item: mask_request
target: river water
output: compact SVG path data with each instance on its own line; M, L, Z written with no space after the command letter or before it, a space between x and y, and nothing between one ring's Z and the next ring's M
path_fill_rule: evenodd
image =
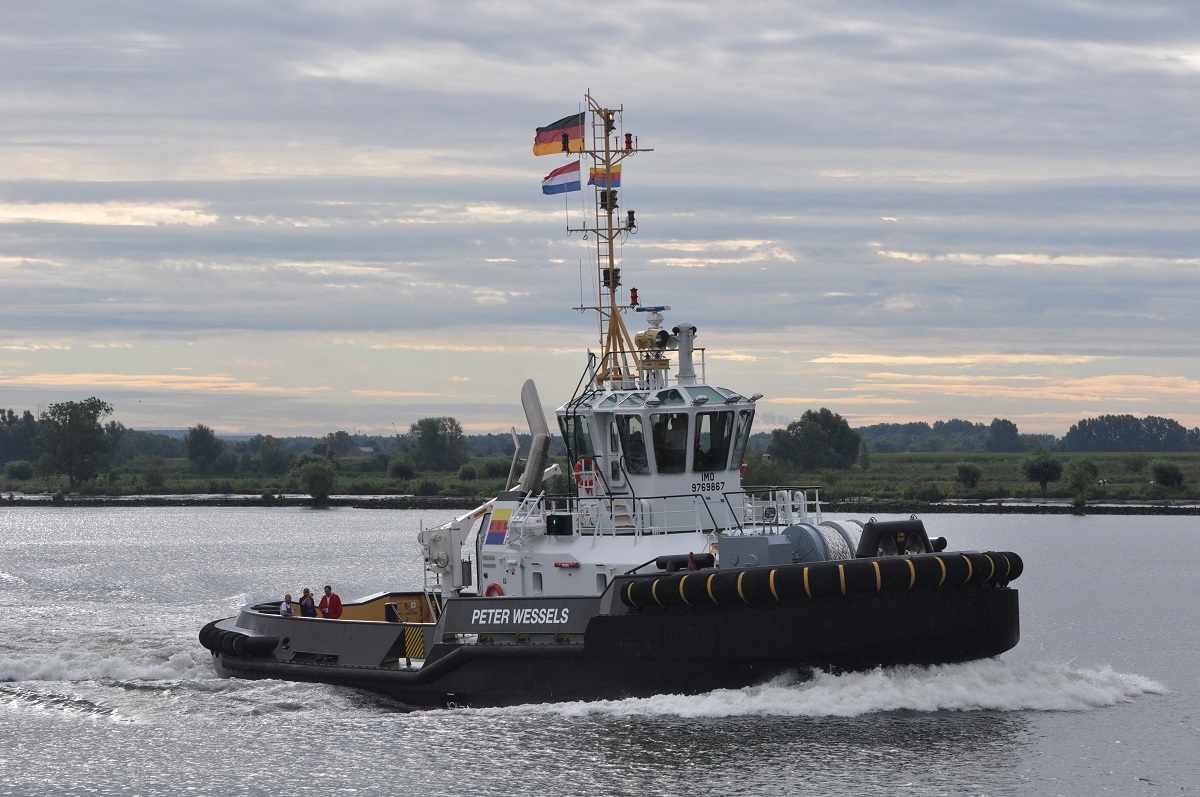
M947 667L892 669L683 697L495 709L412 712L377 696L329 686L216 679L196 631L210 619L233 615L242 603L331 584L345 599L421 583L416 531L447 517L431 512L344 509L0 507L0 795L639 795L1200 795L1200 589L1200 518L934 515L924 518L931 535L946 536L952 549L1011 549L1021 554L1022 642L999 659Z

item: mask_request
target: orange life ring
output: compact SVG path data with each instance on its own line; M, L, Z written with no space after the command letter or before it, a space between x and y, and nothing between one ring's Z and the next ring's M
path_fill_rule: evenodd
M504 594L503 590L499 584L494 582L489 584L485 590L484 597L503 596Z
M577 483L586 493L590 495L594 486L595 482L594 474L595 470L594 461L588 457L583 457L576 461L574 468L574 477Z

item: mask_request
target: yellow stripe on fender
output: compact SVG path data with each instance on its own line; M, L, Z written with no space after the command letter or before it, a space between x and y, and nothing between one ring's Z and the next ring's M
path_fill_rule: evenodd
M811 600L812 596L809 578L809 568L805 567L803 570L803 579L806 596L807 595Z
M939 557L935 557L936 561L938 561L941 568L942 575L938 585L939 589L943 585L946 579L947 575L947 571L944 561Z
M910 583L907 589L911 589L915 584L916 579L916 575L915 566L910 558L906 559L908 565L910 569Z
M665 608L665 606L657 596L657 587L660 579L655 579L652 584L652 596L656 603L661 606Z
M846 593L846 586L844 566L840 564L838 566L841 589L842 594L845 595Z
M991 581L995 574L996 570L996 564L991 555L989 554L984 554L991 566L990 572L985 581Z
M634 600L632 595L632 591L634 586L634 582L630 581L627 585L626 592L626 599L629 605L639 608Z
M964 554L962 557L968 564L968 573L967 577L964 582L964 585L970 582L972 578L973 574L973 565L969 557Z
M712 573L706 581L706 587L708 595L713 604L717 604L718 602L713 593L712 588L712 584L716 574Z
M882 579L881 574L881 570L878 562L871 562L874 566L875 573L876 577L876 589L878 593L881 589L881 583Z
M679 586L679 593L681 598L686 605L691 605L687 599L684 593L684 583L689 576L685 575L680 579Z
M745 570L739 573L737 581L737 590L739 595L744 603L748 603L743 591L743 578L745 574Z
M770 590L776 601L780 600L779 596L776 590L775 583L776 570L773 569L770 573L769 580Z

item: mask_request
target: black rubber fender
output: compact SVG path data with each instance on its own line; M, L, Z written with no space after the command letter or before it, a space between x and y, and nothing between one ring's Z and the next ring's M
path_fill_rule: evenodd
M822 598L843 594L843 584L841 572L836 562L826 562L807 567L806 582L806 593L814 598Z
M773 577L774 595L777 595L779 600L789 600L802 598L809 599L813 596L806 588L806 574L811 569L807 567L789 567L779 568L773 571Z
M887 557L874 560L879 569L880 580L879 591L884 592L906 591L916 586L916 570L911 557Z
M213 640L216 630L216 626L219 621L212 621L201 628L198 637L202 646L210 650L219 649L214 647Z
M620 595L625 604L637 609L655 606L664 608L705 605L759 605L803 599L822 599L848 595L925 590L1003 587L1022 573L1023 563L1019 556L1010 552L954 552L820 562L811 564L737 569L729 571L692 571L632 580L622 587Z
M960 553L942 553L935 556L946 568L946 577L942 586L949 587L959 587L967 584L973 572L973 567L969 559Z
M234 644L238 635L225 630L220 630L218 633L218 642L221 652L230 655L235 655Z

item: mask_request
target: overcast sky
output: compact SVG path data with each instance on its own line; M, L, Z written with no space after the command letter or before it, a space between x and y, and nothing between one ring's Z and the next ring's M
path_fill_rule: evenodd
M55 402L98 396L132 429L207 425L225 433L320 434L338 430L389 434L429 415L454 415L469 433L523 427L519 385L532 376L549 411L570 397L596 339L595 321L573 311L594 243L568 234L563 197L542 197L539 181L565 160L531 155L534 129L580 109L588 89L648 149L625 163L620 207L636 210L640 230L620 247L625 286L638 287L643 303L672 305L667 322L697 325L709 380L745 394L762 392L758 429L786 424L810 408L827 407L858 424L1007 417L1024 432L1064 434L1074 421L1103 414L1161 415L1200 427L1200 6L1190 2L1054 0L1031 2L718 2L683 0L582 5L556 2L206 2L43 0L0 10L0 407L38 412Z

